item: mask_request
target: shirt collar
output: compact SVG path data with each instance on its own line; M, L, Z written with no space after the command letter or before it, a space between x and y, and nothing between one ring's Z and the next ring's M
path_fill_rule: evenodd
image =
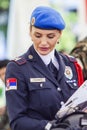
M52 62L59 71L59 65L56 58L54 52L55 54L55 49L52 50L49 54L45 55L38 54L40 53L36 51L38 50L35 49L35 50L42 60L46 66L50 63L51 59L52 61Z
M52 62L55 61L54 50L52 50L49 54L45 55L42 55L40 54L36 51L43 61L46 65L48 65L52 59Z

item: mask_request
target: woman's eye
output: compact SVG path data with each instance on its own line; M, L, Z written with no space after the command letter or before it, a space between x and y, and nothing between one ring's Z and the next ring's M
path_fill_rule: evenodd
M55 37L52 35L51 37L50 35L47 37L51 39Z
M42 36L40 35L35 35L36 38L40 38Z

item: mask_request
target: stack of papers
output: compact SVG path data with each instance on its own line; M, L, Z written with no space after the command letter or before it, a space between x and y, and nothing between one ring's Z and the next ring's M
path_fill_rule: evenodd
M62 118L64 116L76 111L76 110L79 105L80 104L81 104L87 101L87 79L75 92L67 101L60 109L57 113L56 115L58 118Z

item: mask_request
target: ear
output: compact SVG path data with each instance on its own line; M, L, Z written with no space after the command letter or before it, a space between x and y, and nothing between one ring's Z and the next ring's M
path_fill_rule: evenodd
M63 31L59 30L58 41L57 39L57 44L59 44L59 40L62 34L62 32Z
M61 29L59 32L60 34L60 38L62 34L62 33Z
M62 31L60 29L59 34L58 40L59 39L60 39L62 35Z

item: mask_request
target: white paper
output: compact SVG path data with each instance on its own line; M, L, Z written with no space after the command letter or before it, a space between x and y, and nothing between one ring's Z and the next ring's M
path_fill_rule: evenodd
M74 112L76 108L78 105L87 101L87 79L76 91L67 101L60 109L57 113L56 115L60 118L67 114Z

